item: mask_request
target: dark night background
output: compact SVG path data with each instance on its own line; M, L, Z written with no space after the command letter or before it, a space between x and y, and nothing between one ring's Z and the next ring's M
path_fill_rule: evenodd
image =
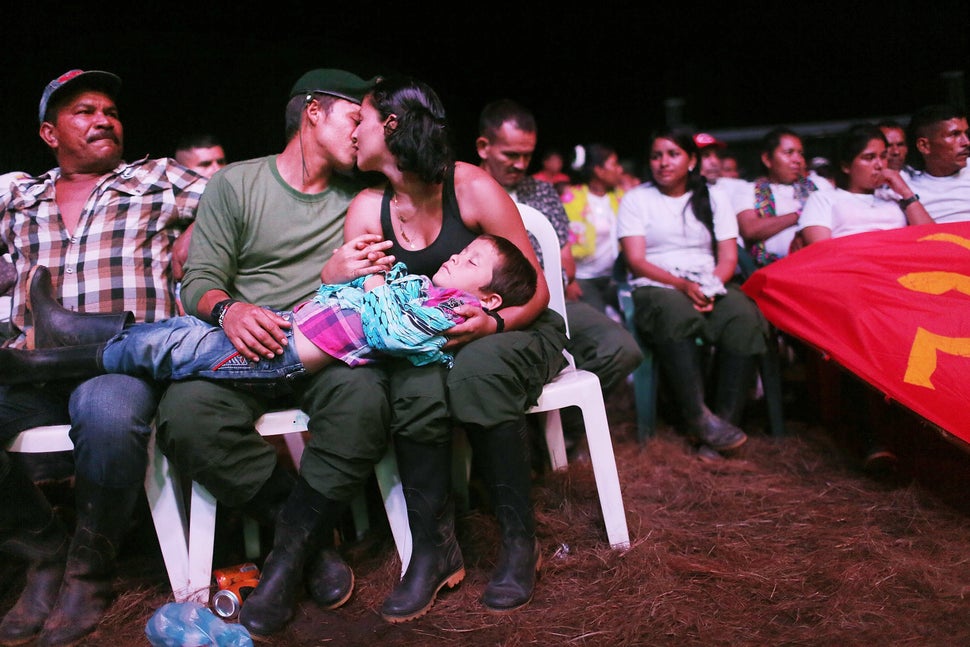
M226 4L214 3L67 4L23 3L5 10L0 115L0 170L46 171L54 163L37 136L37 105L44 86L52 78L73 67L114 71L125 83L119 102L125 127L126 158L170 155L180 133L202 130L218 135L232 161L277 152L282 148L282 114L288 90L297 77L312 67L343 67L364 76L402 72L421 78L438 91L448 111L459 159L473 160L478 111L488 100L514 97L533 109L539 121L539 148L599 140L612 144L624 156L640 161L648 132L666 121L665 99L682 98L682 120L702 130L727 133L776 124L793 125L907 115L922 104L951 99L966 101L963 75L970 66L970 2L880 2L619 3L582 1L574 8L556 4L460 2L440 3L347 2ZM806 137L807 154L824 154L823 141Z

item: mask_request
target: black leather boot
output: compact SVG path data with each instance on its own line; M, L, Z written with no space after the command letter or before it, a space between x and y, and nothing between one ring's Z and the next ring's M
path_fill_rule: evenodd
M713 414L707 407L704 401L704 380L699 358L697 345L691 338L654 345L654 351L657 355L663 375L684 421L688 437L697 442L704 444L718 451L728 451L739 447L746 442L747 436L742 430L729 422Z
M0 457L0 546L0 551L27 560L29 564L26 576L26 584L17 601L0 622L0 645L16 645L28 642L40 632L54 605L62 582L68 549L69 537L42 493L5 452Z
M40 383L57 380L92 377L104 373L102 361L103 344L91 344L79 346L70 346L37 350L24 350L0 348L0 384Z
M395 441L396 454L408 511L408 519L412 537L412 553L407 569L401 580L382 605L381 614L384 619L393 623L409 621L425 615L433 605L439 591L444 587L454 588L465 578L465 571L462 554L455 535L453 502L450 496L450 483L452 452L451 444L433 445L415 442L399 436Z
M65 308L55 299L50 273L47 267L39 265L31 269L28 275L28 287L27 308L31 314L32 327L28 333L28 347L38 349L95 344L106 341L135 321L132 312L114 313L78 313Z
M259 583L243 604L238 620L251 632L262 635L270 635L282 629L293 616L307 561L321 532L331 532L346 505L330 500L312 488L302 477L298 477L291 493L278 514L273 547L265 561Z
M348 601L352 594L355 583L355 579L353 571L334 547L333 532L327 532L321 537L316 550L316 554L310 561L306 570L306 587L308 592L317 604L326 610L330 610L338 608Z
M718 349L717 354L718 372L715 410L718 417L734 425L740 425L743 412L754 381L758 355L739 355L725 349Z
M117 554L124 534L128 528L139 491L139 487L121 488L102 487L77 476L75 483L77 526L70 545L64 577L55 607L45 623L38 645L49 646L72 644L94 631L112 601L113 595L112 581L115 575Z
M502 613L511 611L527 605L532 599L541 561L539 546L535 533L535 519L530 496L531 480L526 421L524 417L519 420L487 429L470 429L468 434L474 454L488 486L501 534L501 545L497 565L481 598L482 602L489 610Z

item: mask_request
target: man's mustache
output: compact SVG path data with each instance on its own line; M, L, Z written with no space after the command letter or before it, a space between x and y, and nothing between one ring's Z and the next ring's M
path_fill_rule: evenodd
M120 143L117 134L112 131L102 131L89 137L87 140L88 143L92 143L100 140L107 139L115 143Z

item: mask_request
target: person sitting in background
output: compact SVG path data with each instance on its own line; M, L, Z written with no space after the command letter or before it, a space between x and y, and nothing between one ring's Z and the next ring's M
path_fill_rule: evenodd
M175 158L179 163L207 178L211 178L215 173L225 167L227 162L225 153L221 144L213 135L205 134L194 134L183 137L176 145Z
M835 172L832 162L827 157L821 156L815 156L809 162L807 166L808 170L807 178L820 190L824 190L836 187Z
M722 157L728 144L707 133L696 133L693 138L698 149L700 157L700 172L705 178L710 186L716 186L729 195L733 203L744 203L750 190L750 183L737 177L737 166L735 160L733 176L726 175L724 171L724 161Z
M754 378L756 357L766 352L766 323L754 303L731 283L737 263L737 216L729 198L715 187L709 188L698 167L698 151L690 133L665 129L650 136L650 178L653 184L634 188L622 198L618 219L618 236L632 279L635 320L641 339L652 346L690 439L701 446L703 458L739 448L748 438L737 425ZM696 340L699 336L717 347L718 375L714 413L709 409L705 400L704 376Z
M637 168L637 164L632 160L626 159L619 160L622 170L618 187L621 190L626 191L642 183Z
M575 280L567 286L566 298L581 300L606 313L607 304L618 312L617 287L613 277L613 269L619 251L616 230L616 215L623 192L618 186L622 170L615 150L603 144L594 143L585 147L577 147L577 152L581 151L577 173L580 183L569 187L562 195L562 202L569 220L571 249L575 262Z
M563 170L565 162L562 154L558 149L552 148L546 150L540 158L540 171L531 176L537 180L551 183L558 193L562 194L571 182L571 178Z
M741 172L737 159L733 154L727 153L722 153L721 158L721 178L742 179Z
M694 142L699 152L700 160L700 173L707 181L709 185L717 184L718 180L722 177L722 163L719 155L720 151L726 148L726 143L707 133L698 133L694 135Z
M407 274L405 265L399 262L389 272L361 277L349 283L321 286L314 299L297 307L293 313L270 313L289 334L282 352L269 359L239 353L221 327L207 323L195 317L178 317L155 323L133 324L119 333L90 344L29 351L0 349L0 384L32 383L110 373L124 373L162 381L198 378L236 380L247 386L265 381L285 381L318 372L338 360L352 367L380 360L382 356L406 357L416 366L438 361L450 364L454 357L440 350L447 340L440 333L465 320L454 308L468 303L490 310L521 305L529 301L536 290L536 271L522 253L505 238L481 234L459 253L451 256L431 278ZM50 295L52 291L48 269L38 265L30 280L33 307L44 305L33 312L36 325L66 336L85 326L85 319L59 307Z
M908 145L919 153L912 157L909 185L916 193L934 221L940 223L964 221L970 220L970 170L967 166L967 161L970 156L970 136L967 119L964 112L952 106L944 105L931 105L921 109L914 114L907 129Z
M807 246L824 240L868 232L932 223L930 216L899 171L888 166L888 143L883 131L878 127L865 124L853 126L842 135L835 167L838 188L833 191L813 193L806 203L799 220L799 228ZM854 419L859 431L864 453L863 469L870 472L883 472L892 468L897 460L895 454L880 441L876 430L884 424L887 409L881 395L844 371L832 371L823 365L812 372L824 380L838 380L843 397L848 406L844 407L847 418ZM886 186L896 195L901 196L900 200L885 199L879 189ZM817 363L817 356L810 355L809 362Z
M887 167L896 171L904 171L907 161L908 149L905 131L902 125L892 120L883 120L876 124L886 138L887 146Z
M879 128L867 125L855 125L843 134L835 170L838 187L833 191L819 191L812 194L807 201L798 222L798 226L806 244L862 232L891 229L909 225L928 224L933 222L926 210L899 171L889 167L887 140ZM886 185L902 198L897 201L884 199L876 190Z
M534 115L528 108L511 99L498 99L482 108L479 121L479 135L476 144L482 168L504 188L517 202L537 209L548 219L557 233L566 295L575 277L575 262L569 241L569 220L559 196L549 184L524 175L537 144L538 128ZM605 399L615 389L624 384L627 377L644 358L635 338L622 325L586 302L567 299L566 305L569 333L566 350L575 358L577 367L594 373L600 381ZM568 407L562 413L563 431L568 446L582 453L585 436L581 413L578 407ZM534 247L538 250L538 241L532 241ZM537 250L540 263L544 260Z
M798 218L808 196L819 188L813 182L805 177L806 166L802 142L799 136L788 128L779 127L770 131L763 137L761 147L761 159L766 175L753 182L744 199L735 203L740 233L757 266L763 266L788 254L790 250L799 248L802 242L796 239Z

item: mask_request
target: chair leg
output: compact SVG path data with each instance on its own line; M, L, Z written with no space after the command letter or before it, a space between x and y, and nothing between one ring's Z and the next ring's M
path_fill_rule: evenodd
M398 469L393 442L390 442L384 456L375 467L375 473L384 504L389 524L401 562L401 575L405 573L410 560L412 549L412 542L407 512L407 506L403 491L403 487Z
M552 410L542 414L545 433L546 442L549 454L551 466L554 471L562 471L568 469L568 463L561 417L559 410Z
M640 346L643 351L644 359L634 372L634 392L637 417L637 440L641 445L654 435L656 422L656 405L658 382L657 365L653 357L653 352L648 347Z
M629 548L629 535L621 493L610 431L601 392L588 394L588 401L581 407L586 430L591 461L609 543L614 548Z
M786 436L787 432L785 426L783 408L783 394L779 354L776 335L770 335L767 352L761 357L761 375L770 431L772 436L778 438Z
M146 494L166 569L175 599L180 602L190 599L193 592L190 587L188 540L185 529L187 516L178 479L167 459L158 448L153 433L148 453L149 462L145 483Z

